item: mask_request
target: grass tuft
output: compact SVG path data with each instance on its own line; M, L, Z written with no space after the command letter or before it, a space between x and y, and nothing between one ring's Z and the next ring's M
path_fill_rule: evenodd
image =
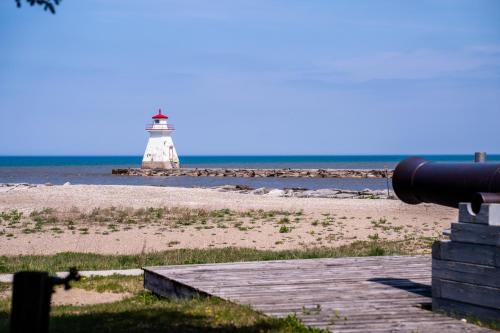
M325 258L383 255L403 255L412 253L411 244L403 241L382 241L356 241L347 245L333 248L322 247L299 250L284 250L280 251L260 250L249 248L236 248L232 247L207 249L175 249L163 251L130 255L103 255L99 254L67 252L49 255L0 256L0 272L4 273L22 270L37 270L54 272L59 271L65 271L70 267L76 267L80 270L119 269L136 268L146 266L191 264L216 263L246 261L254 261Z

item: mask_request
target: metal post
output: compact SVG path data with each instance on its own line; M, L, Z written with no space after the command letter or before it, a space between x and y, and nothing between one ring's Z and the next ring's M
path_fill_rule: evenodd
M388 169L386 165L385 168L385 175L386 179L387 195L388 200L390 197L390 189L389 182Z
M486 162L486 152L475 152L475 162L477 163L481 163Z
M14 274L13 287L12 306L10 320L10 333L20 333L24 332L41 333L47 333L49 321L50 303L52 291L52 282L47 272L40 272L22 271Z
M10 333L22 333L26 332L35 333L48 333L51 296L56 285L64 285L65 290L70 289L70 281L78 281L80 276L76 268L70 268L69 273L65 278L60 278L56 276L49 276L48 272L24 271L18 272L14 274L12 304L10 319Z

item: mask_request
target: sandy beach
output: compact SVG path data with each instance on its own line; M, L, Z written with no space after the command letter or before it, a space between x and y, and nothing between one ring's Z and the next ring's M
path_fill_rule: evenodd
M410 206L398 200L372 199L292 198L218 191L213 189L145 186L92 185L38 186L0 187L0 210L4 217L0 222L0 255L33 254L51 254L66 251L72 251L111 254L128 254L177 248L202 248L236 246L263 249L288 249L343 245L358 240L397 240L406 241L439 237L443 229L448 228L456 216L456 210L429 204ZM14 209L23 214L15 221L9 217ZM161 217L151 219L148 211L157 212L161 209ZM119 222L115 221L116 216L120 216Z

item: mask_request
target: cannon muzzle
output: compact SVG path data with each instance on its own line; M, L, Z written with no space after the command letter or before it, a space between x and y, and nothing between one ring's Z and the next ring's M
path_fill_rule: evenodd
M395 169L392 181L394 190L399 199L408 204L431 203L457 208L460 202L471 202L473 211L477 213L482 203L500 203L500 163L453 163L433 162L417 157L409 157L398 164Z

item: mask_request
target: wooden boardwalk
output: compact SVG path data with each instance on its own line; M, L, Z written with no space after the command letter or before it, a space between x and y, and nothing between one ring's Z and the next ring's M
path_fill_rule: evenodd
M490 331L446 316L429 311L431 300L431 260L430 256L393 256L389 257L372 257L276 261L152 267L145 268L145 288L163 296L188 297L194 293L216 296L240 304L250 305L254 309L273 316L286 316L295 312L307 325L328 329L335 332L490 332Z

